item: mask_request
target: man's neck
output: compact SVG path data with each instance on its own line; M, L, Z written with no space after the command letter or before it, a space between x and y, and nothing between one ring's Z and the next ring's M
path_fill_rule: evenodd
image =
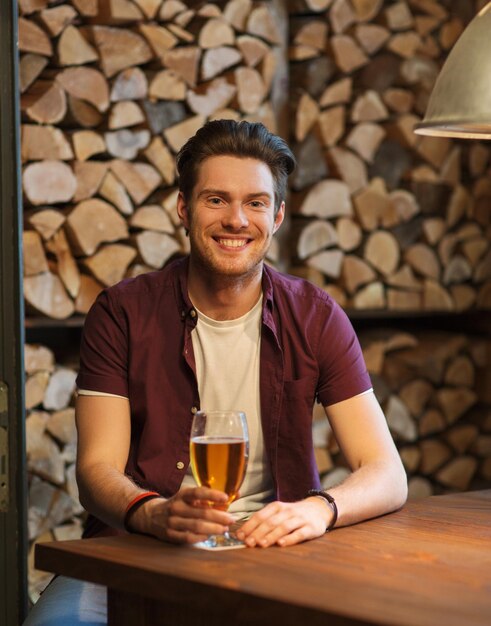
M237 319L252 309L260 297L262 286L262 268L250 276L233 277L208 274L204 277L190 262L188 280L188 290L189 296L194 306L207 316L218 321Z

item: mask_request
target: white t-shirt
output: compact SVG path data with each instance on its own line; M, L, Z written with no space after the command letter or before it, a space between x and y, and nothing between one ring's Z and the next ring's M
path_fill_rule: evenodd
M265 450L261 423L260 400L260 360L262 301L262 296L251 310L239 318L233 320L219 321L209 318L197 309L198 323L191 333L192 338L201 408L211 410L240 410L246 413L249 435L249 459L245 478L240 490L240 498L230 505L229 510L237 519L242 519L263 507L264 503L274 499L274 487ZM189 468L182 486L197 485Z

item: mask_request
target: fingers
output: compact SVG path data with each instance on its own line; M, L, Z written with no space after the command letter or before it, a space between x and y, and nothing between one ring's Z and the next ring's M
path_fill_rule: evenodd
M222 492L206 488L192 488L182 490L168 500L154 500L152 510L152 534L159 538L176 543L193 543L203 540L211 534L222 534L227 531L234 520L230 514L215 507L224 505L227 501L227 495Z
M237 537L242 540L250 547L268 547L272 545L287 546L320 536L325 532L326 525L323 519L322 512L316 505L305 501L293 503L286 503L276 502L269 504L263 509L251 517L237 532Z

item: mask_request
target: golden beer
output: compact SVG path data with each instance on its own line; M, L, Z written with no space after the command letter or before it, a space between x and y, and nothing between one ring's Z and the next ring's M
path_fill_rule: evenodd
M246 440L236 437L198 436L191 439L190 450L192 470L198 485L205 486L225 492L230 498L223 506L225 510L236 498L245 474L247 458L246 453Z

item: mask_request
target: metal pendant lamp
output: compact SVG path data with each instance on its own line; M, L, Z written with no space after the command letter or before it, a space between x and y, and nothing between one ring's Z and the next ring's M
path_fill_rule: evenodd
M489 2L470 23L458 40L448 57L437 79L429 101L425 117L415 128L416 134L444 137L483 139L491 139L491 2Z

